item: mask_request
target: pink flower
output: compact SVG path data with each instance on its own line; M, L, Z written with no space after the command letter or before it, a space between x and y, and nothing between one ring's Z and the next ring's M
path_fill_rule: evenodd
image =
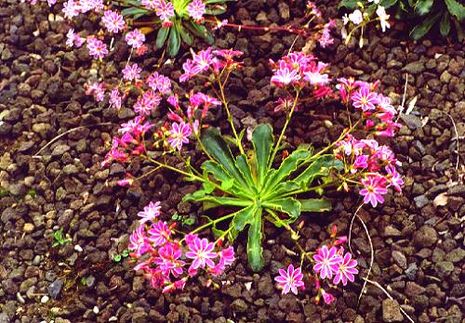
M370 90L367 86L363 86L352 95L351 99L354 107L360 109L365 112L366 111L368 111L375 110L378 103L378 98L376 94L376 93L370 91Z
M171 2L167 2L164 0L159 0L155 5L155 12L158 17L163 21L167 21L168 20L175 15L174 8L173 4Z
M322 289L321 288L321 292L324 302L329 305L329 304L333 303L336 299L333 295L329 293Z
M126 41L129 46L136 49L142 46L145 41L145 35L138 29L134 29L134 30L127 33L126 32L125 39Z
M79 3L79 2L73 0L69 0L63 4L63 9L64 17L70 19L79 15L81 11L81 7Z
M95 59L101 59L105 57L109 53L106 44L101 41L101 40L97 39L93 36L89 36L88 38L87 36L87 49L89 50L89 54Z
M160 212L161 206L159 201L155 202L151 202L146 206L144 207L143 211L138 212L138 216L142 218L138 221L142 224L147 223L145 222L153 221L160 216Z
M325 85L329 83L330 81L329 76L326 74L321 74L320 72L316 72L311 71L304 73L305 77L304 78L312 85Z
M161 101L161 98L159 94L151 90L148 91L146 91L141 97L140 96L134 106L134 111L140 114L141 115L146 115L144 116L150 115L151 112L156 108L157 108Z
M114 88L110 93L109 101L110 105L110 107L113 107L117 109L120 109L122 105L122 97L118 88Z
M152 224L152 225L148 231L148 240L152 243L154 247L160 246L166 243L169 239L172 233L170 228L169 227L166 222L162 221L157 221L156 223Z
M94 82L94 83L86 85L86 89L85 94L88 95L93 95L94 99L98 102L99 102L103 101L105 94L105 84L102 82Z
M77 48L81 47L85 41L85 38L80 37L79 35L74 33L74 29L71 28L67 33L66 38L67 36L66 45L69 47L73 47L73 46Z
M346 286L348 281L353 282L354 282L355 277L353 276L359 273L356 267L357 265L357 261L353 259L352 260L352 256L348 251L341 260L337 269L337 271L332 282L336 285L342 282L343 286Z
M214 243L209 242L208 240L204 238L202 239L196 238L188 245L189 251L184 255L188 258L193 260L192 265L191 263L190 269L195 270L199 268L205 268L205 266L212 268L216 265L211 261L219 255L215 252L213 252L214 248Z
M283 269L279 269L279 275L273 279L278 283L278 287L282 289L282 294L288 294L291 290L294 295L298 295L298 288L304 288L303 275L300 267L294 269L294 265L290 264L287 269L287 271Z
M386 184L386 180L383 176L379 175L369 175L361 181L363 188L359 191L360 195L364 197L364 204L370 204L374 207L376 207L378 203L383 203L384 199L383 195L387 194Z
M102 11L104 7L103 0L81 0L79 1L81 8L81 12L84 13L85 13L92 10L96 12Z
M107 30L112 33L117 33L121 31L125 28L125 23L122 15L115 11L110 10L106 10L104 13L102 18L102 22Z
M187 11L190 17L191 17L195 20L201 20L206 11L206 7L204 3L200 0L193 0L187 7Z
M209 69L216 59L213 55L212 53L212 49L210 46L208 49L202 50L197 53L193 53L192 55L193 57L193 61L197 66L199 68L199 72L197 73L200 73Z
M298 81L302 78L301 77L298 72L298 71L287 66L286 62L281 61L280 64L279 69L277 69L271 79L271 83L279 87L285 87Z
M213 97L211 97L201 92L199 92L190 96L189 100L190 104L188 115L189 118L193 117L192 113L202 105L203 105L202 113L201 117L204 118L207 114L209 110L210 107L215 106L221 105L221 102L217 99Z
M360 155L355 158L354 164L354 168L359 169L369 168L368 167L368 156L366 155Z
M174 149L181 150L183 145L189 143L188 137L192 134L192 130L189 124L182 122L178 123L174 122L172 125L170 132L170 137L168 138L168 142Z
M151 124L147 122L143 123L144 119L144 117L140 116L138 116L131 120L126 123L123 123L118 131L121 134L130 133L137 137L143 134L153 126Z
M169 78L156 72L153 72L147 79L147 83L154 91L158 91L162 94L167 94L171 92L171 82Z
M200 67L196 64L190 59L187 59L185 63L182 65L184 72L179 78L180 82L184 82L188 80L201 72Z
M180 247L179 243L168 242L163 246L159 248L158 253L159 257L154 258L154 263L158 265L160 269L165 276L169 276L171 273L175 277L180 276L183 272L183 267L185 264L185 262L179 259L182 255L182 251Z
M123 75L123 79L130 81L132 81L138 79L139 79L142 69L135 63L131 64L127 64L122 71Z
M313 257L316 263L313 268L314 271L319 274L322 280L323 279L327 278L331 279L336 272L337 272L338 266L341 260L341 256L337 252L337 248L335 247L328 248L327 246L323 246L317 250L317 253Z
M385 167L385 169L388 175L386 177L389 185L387 186L393 186L396 191L400 192L402 191L402 187L404 184L402 177L397 171L394 166L390 165L389 165Z
M151 247L147 238L144 227L145 226L141 225L132 233L129 239L129 242L128 249L133 250L134 252L135 257L140 257L151 249Z
M234 248L231 246L227 248L222 250L218 253L220 257L220 262L222 262L227 266L231 265L235 260L235 255Z

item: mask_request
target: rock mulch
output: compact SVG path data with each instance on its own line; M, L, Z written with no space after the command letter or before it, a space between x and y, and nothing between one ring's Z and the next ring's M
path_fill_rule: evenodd
M387 289L395 300L389 300L380 289L370 285L358 305L362 280L344 290L334 306L316 306L311 299L311 294L281 296L274 287L272 278L280 266L289 260L279 244L290 244L289 238L272 228L265 229L270 240L265 242L266 269L260 274L252 274L247 268L242 244L238 246L239 259L233 269L221 279L225 286L219 290L193 285L177 295L163 295L151 289L144 279L131 270L132 264L126 259L114 263L112 256L124 250L138 210L151 199L161 199L165 214L176 211L181 214L196 215L197 207L180 203L183 194L192 189L167 172L149 177L141 186L127 190L116 187L115 183L126 171L120 164L104 170L99 166L117 123L131 116L129 108L114 112L84 96L83 85L89 76L90 60L84 51L70 52L64 46L65 23L53 18L45 6L29 6L9 0L0 5L0 129L2 144L0 150L0 282L0 322L37 322L54 318L56 322L131 322L186 321L225 322L229 318L237 322L286 321L299 322L341 321L366 322L403 322L401 308L417 322L461 322L463 318L465 291L464 277L465 255L463 220L465 216L464 149L457 151L457 140L465 136L465 53L462 45L451 45L429 40L415 43L405 38L399 27L382 36L373 30L369 35L370 43L363 49L344 45L338 40L332 48L318 51L322 60L331 63L333 75L351 76L370 81L380 80L382 88L400 104L407 74L406 102L417 97L413 111L400 117L404 125L394 143L406 181L404 194L390 196L381 208L361 210L360 215L368 224L375 251L375 260L371 277ZM269 86L268 59L282 56L295 37L287 35L264 35L224 32L217 46L240 49L246 53L245 67L230 89L235 94L233 111L238 122L275 121L275 127L282 127L282 119L271 112L273 90ZM286 5L275 0L267 0L266 5L259 1L240 1L233 10L234 19L244 22L258 20L262 23L286 23ZM346 231L356 203L348 197L339 202L331 214L305 220L309 226L303 231L306 246L314 246L325 234L325 226L333 221ZM303 141L320 145L337 133L337 128L328 130L316 114L332 115L332 109L299 115L299 123L288 136L296 144ZM367 270L371 250L362 228L356 224L353 243L364 275ZM52 233L61 227L73 242L53 249ZM85 126L62 137L37 156L32 157L56 135L80 126ZM116 56L115 63L100 67L108 77L116 77ZM292 17L301 14L301 8L290 7ZM325 14L335 16L335 10L330 5ZM174 66L166 66L166 73L172 73ZM154 60L148 59L143 64L153 66ZM115 125L93 126L108 121ZM136 171L144 165L130 165ZM87 28L93 28L89 22L82 21ZM462 157L456 169L458 153Z

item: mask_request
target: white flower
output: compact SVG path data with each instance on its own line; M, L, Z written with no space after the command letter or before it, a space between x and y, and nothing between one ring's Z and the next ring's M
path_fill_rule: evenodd
M361 11L357 9L358 10L356 10L348 16L349 20L353 22L355 25L359 25L363 20L363 16Z
M344 26L345 24L346 26L349 22L349 18L346 12L342 18Z
M375 4L379 4L380 0L369 0L367 1L371 3L372 2Z
M386 30L386 29L390 28L390 25L388 21L390 15L386 14L385 8L382 6L378 6L376 13L378 16L380 20L380 23L382 31L385 32Z

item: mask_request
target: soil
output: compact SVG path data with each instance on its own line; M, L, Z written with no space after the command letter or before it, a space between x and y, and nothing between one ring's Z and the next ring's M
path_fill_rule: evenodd
M266 227L265 255L266 267L257 275L248 270L243 244L237 244L238 260L224 276L209 287L203 287L203 282L188 285L182 293L163 295L151 288L144 278L132 270L133 264L126 258L117 263L111 259L126 248L128 235L136 224L136 213L152 199L161 200L164 214L197 215L197 206L181 202L182 195L193 189L171 173L164 172L148 177L140 187L125 189L114 184L127 172L120 164L104 169L100 165L117 125L132 116L131 110L114 111L84 95L83 84L99 69L109 78L117 79L117 72L124 63L127 48L120 45L108 64L94 65L84 50L70 51L63 46L67 23L50 15L46 4L31 6L8 0L0 4L0 231L0 322L137 322L281 322L407 322L400 311L401 307L417 322L462 322L465 308L465 242L463 222L465 218L464 149L460 142L465 136L465 53L463 45L437 40L412 41L406 38L406 26L396 25L385 35L373 29L368 32L369 44L361 50L353 42L346 46L339 38L329 49L317 49L317 55L331 66L333 76L352 76L369 81L380 80L382 89L400 105L407 75L406 102L416 97L417 101L411 113L400 115L403 126L393 143L406 183L403 194L390 195L380 208L363 208L359 214L367 224L376 253L371 277L387 290L394 300L390 300L379 288L370 285L358 304L358 296L364 282L360 279L340 292L336 304L325 306L313 304L311 292L282 296L272 282L278 268L293 261L281 246L291 246L288 235L270 227ZM245 52L245 67L231 82L229 89L233 102L234 121L241 126L268 121L278 130L283 126L283 116L272 112L275 90L270 87L268 60L282 56L296 39L294 35L229 31L219 34L215 45L225 48L232 47ZM344 120L334 107L312 107L300 113L288 135L289 142L294 145L304 142L320 146L339 135ZM302 16L303 5L274 0L240 1L231 8L232 19L241 23L284 24ZM301 242L311 249L327 237L326 226L334 222L345 233L358 201L352 196L340 195L333 211L320 216L304 217L306 224ZM355 223L353 244L364 277L370 260L370 247L362 227ZM61 228L71 237L72 242L52 249L53 232ZM334 1L321 1L325 17L338 17ZM180 64L176 61L162 67L162 72L175 77ZM157 52L153 57L139 60L146 68L154 68L158 58ZM97 26L84 18L78 24L90 32ZM144 165L136 163L130 166L132 171L141 171ZM305 44L299 38L294 48L300 48ZM50 140L61 134L65 134L50 144Z

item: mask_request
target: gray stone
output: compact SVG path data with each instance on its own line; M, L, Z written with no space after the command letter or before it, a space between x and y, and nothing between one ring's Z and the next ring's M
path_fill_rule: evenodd
M52 299L57 299L58 296L63 286L63 281L59 279L56 279L55 281L48 286L47 290Z
M406 269L407 267L407 259L403 253L399 251L396 250L392 252L392 256L396 264L403 269Z
M413 62L406 65L402 70L412 74L418 74L424 71L425 69L425 67L424 62L420 61L415 61L417 62Z
M415 204L418 207L416 208L421 208L427 205L430 201L425 195L421 195L414 198Z
M436 264L436 270L439 276L442 278L446 277L450 275L454 269L454 265L452 262L448 261L441 261Z
M465 257L465 250L460 248L456 248L448 253L445 258L445 260L455 263L462 261Z
M402 322L404 318L402 314L401 315L400 307L397 301L389 299L385 299L382 303L382 311L383 321L386 322Z
M438 240L438 236L436 230L432 227L428 225L425 225L421 227L414 233L414 242L417 246L422 247L430 247L434 245L437 241Z

